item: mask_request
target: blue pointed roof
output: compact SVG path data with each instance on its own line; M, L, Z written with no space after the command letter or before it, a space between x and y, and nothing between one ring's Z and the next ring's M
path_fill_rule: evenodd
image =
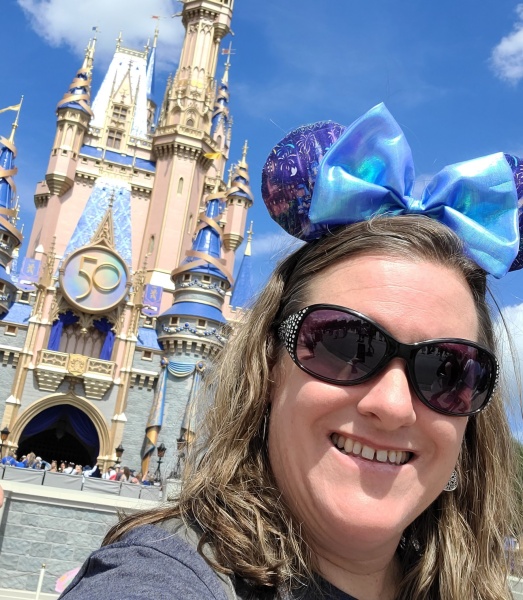
M208 201L205 214L206 219L201 221L192 247L192 251L207 255L217 260L221 260L222 241L220 229L217 222L222 212L221 193L217 193ZM182 265L190 264L192 262L198 263L193 268L184 270L187 272L207 274L222 278L230 283L229 278L225 273L211 262L202 263L202 259L194 255L190 252L188 257L184 261ZM215 225L210 224L209 221Z
M256 295L252 272L252 261L250 253L245 252L236 280L231 298L230 305L232 309L246 309L250 307Z
M13 210L16 200L16 186L12 178L17 174L17 169L14 163L16 156L16 148L13 141L0 136L0 208L6 209L11 212L0 215L0 230L10 232L18 241L19 245L23 239L22 233L16 228L16 211Z
M223 119L226 125L229 121L229 110L228 106L229 102L228 77L228 71L230 64L228 60L225 66L225 72L221 82L219 85L213 110L212 121L211 136L214 136L216 130L219 124Z
M16 192L16 187L11 177L16 174L17 170L14 165L14 161L16 154L14 145L4 138L0 136L0 207L5 208L12 208ZM11 171L11 174L5 173Z
M93 115L90 104L90 89L91 81L89 69L87 66L87 58L80 69L79 69L68 90L58 104L56 109L71 108L83 111L92 117Z
M208 319L222 323L226 322L226 320L219 309L211 305L195 301L179 301L181 302L176 302L166 311L159 317L174 316L189 316Z

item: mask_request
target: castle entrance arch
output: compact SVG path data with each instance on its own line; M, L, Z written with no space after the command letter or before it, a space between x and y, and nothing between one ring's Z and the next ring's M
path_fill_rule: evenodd
M106 454L109 443L109 432L101 412L87 401L77 397L72 398L64 395L40 400L29 407L18 419L13 429L12 439L18 443L17 457L33 452L49 463L53 460L72 462L77 464L94 466L99 458Z

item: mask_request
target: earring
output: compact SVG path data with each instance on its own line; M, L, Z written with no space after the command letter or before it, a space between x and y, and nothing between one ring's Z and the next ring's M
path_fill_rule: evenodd
M269 407L268 406L263 416L262 429L262 441L265 442L267 434L270 411Z
M449 480L444 488L444 491L448 492L452 492L456 490L458 486L458 476L456 470L453 470Z

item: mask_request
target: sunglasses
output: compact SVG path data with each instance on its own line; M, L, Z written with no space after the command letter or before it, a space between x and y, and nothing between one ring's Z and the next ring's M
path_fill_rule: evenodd
M491 352L477 343L461 339L449 338L429 340L411 344L401 343L370 318L354 310L329 304L316 304L305 308L285 319L278 329L279 338L285 346L293 362L301 369L319 380L343 386L357 385L371 379L382 371L392 359L399 357L406 361L408 378L412 388L423 404L440 413L453 416L470 416L483 410L491 399L498 381L499 369L497 360Z

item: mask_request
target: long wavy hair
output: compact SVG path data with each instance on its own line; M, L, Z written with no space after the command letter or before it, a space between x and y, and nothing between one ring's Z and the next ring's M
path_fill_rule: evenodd
M486 273L464 255L461 241L448 228L424 216L381 217L340 229L313 243L306 244L281 262L254 304L225 347L207 379L207 393L212 392L213 403L187 457L179 498L157 509L126 517L109 532L103 543L111 543L135 526L165 521L177 516L202 530L201 544L210 543L215 557L208 560L216 570L231 575L251 588L253 598L276 597L284 589L309 583L315 570L315 559L307 541L306 524L300 523L285 504L275 482L267 452L267 416L273 380L271 372L283 349L276 333L279 324L289 315L306 305L311 282L326 267L365 253L440 264L462 274L472 293L478 317L480 342L495 351L493 325L486 299ZM398 553L403 572L394 597L398 600L499 600L512 598L508 588L504 538L520 531L515 488L515 454L500 391L485 411L469 419L457 466L459 485L454 493L443 493L406 529Z

